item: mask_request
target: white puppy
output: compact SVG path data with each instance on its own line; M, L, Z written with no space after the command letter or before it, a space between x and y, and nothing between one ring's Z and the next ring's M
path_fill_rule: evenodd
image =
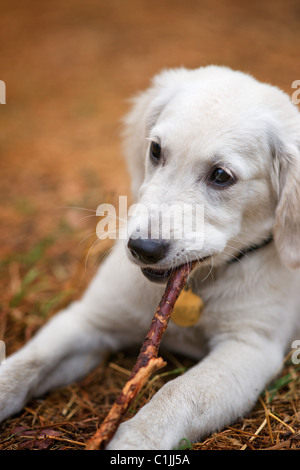
M204 301L204 310L195 326L181 328L171 321L163 339L164 346L197 359L197 365L181 376L169 382L131 419L122 424L110 444L109 449L172 449L184 438L194 441L232 422L249 411L266 385L280 370L285 353L291 348L292 340L300 338L300 272L296 270L300 265L300 115L288 96L275 87L260 83L248 75L224 67L210 66L194 70L178 69L164 71L154 79L150 88L136 98L132 112L127 116L125 142L134 198L150 209L149 218L137 211L129 223L129 240L119 240L82 298L51 319L29 343L0 366L0 420L20 411L30 398L39 396L51 389L77 380L97 365L107 351L115 351L133 344L141 345L161 296L171 267L198 258L199 264L190 277L190 286ZM161 204L197 204L204 207L202 237L138 238L132 234L148 230L149 219L157 227L159 217L168 215L152 208ZM180 226L181 220L175 218L174 227Z

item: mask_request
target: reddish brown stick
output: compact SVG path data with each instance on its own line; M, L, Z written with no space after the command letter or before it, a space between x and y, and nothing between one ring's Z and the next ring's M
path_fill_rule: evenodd
M174 270L168 281L165 291L154 316L149 330L144 341L136 363L127 382L122 391L116 400L107 416L100 427L95 434L87 443L86 449L91 450L104 449L115 433L124 415L151 374L162 367L166 365L162 358L157 357L162 336L166 329L176 301L180 293L185 286L189 274L197 262L193 262L181 266Z

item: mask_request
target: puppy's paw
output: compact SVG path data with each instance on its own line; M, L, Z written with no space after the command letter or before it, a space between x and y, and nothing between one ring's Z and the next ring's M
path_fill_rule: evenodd
M152 450L160 448L159 444L151 432L151 425L149 422L149 429L147 429L147 432L141 431L135 424L132 419L121 424L119 428L114 437L108 445L106 449L109 450Z
M0 365L0 422L17 413L22 409L30 397L31 399L30 389L32 389L34 373L31 367L26 367L26 364L13 358L8 358L5 364Z
M180 441L183 437L187 437L185 427L181 425L187 421L181 418L180 410L170 402L171 393L175 385L169 382L145 405L143 406L133 418L121 424L114 437L107 448L109 450L170 450L177 447Z

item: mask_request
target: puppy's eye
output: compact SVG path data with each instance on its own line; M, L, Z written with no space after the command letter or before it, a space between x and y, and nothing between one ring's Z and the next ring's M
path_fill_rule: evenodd
M152 141L150 147L150 157L153 163L156 164L158 163L161 157L161 148L160 144L154 141Z
M213 170L209 177L209 183L216 186L221 187L225 187L230 185L234 183L235 181L234 177L228 172L226 171L222 168L218 167Z

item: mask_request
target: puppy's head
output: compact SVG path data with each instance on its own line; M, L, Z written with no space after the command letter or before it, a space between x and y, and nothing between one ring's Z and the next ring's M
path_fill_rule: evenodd
M250 246L259 244L272 235L282 262L292 268L300 267L300 172L299 163L300 121L299 112L286 95L277 88L258 82L250 76L224 67L211 66L194 70L178 69L163 72L154 79L151 88L136 98L133 108L126 120L125 149L132 178L132 190L137 203L128 227L127 250L131 260L141 266L145 275L151 280L165 280L174 266L196 259L203 263L216 266L236 257L240 251Z

